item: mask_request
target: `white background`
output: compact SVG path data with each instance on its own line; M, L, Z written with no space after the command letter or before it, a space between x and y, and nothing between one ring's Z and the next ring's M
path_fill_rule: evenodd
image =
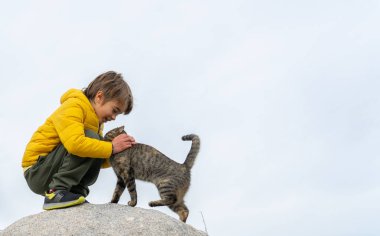
M38 1L9 1L0 3L0 119L2 131L0 145L0 230L19 219L42 211L43 197L33 194L28 188L22 175L21 160L26 145L32 134L59 105L60 96L70 88L83 88L99 74L109 70L121 72L131 87L135 100L134 110L127 116L120 116L115 122L107 123L105 131L124 124L128 132L140 142L150 144L178 162L183 162L191 144L181 141L180 136L189 133L197 133L202 139L202 148L192 171L192 184L186 198L190 213L188 224L204 231L202 212L210 235L378 235L380 231L379 142L380 134L380 79L380 5L379 1L300 1L210 0L180 1L71 1ZM91 203L102 204L110 201L116 180L111 169L102 171L88 198ZM139 198L138 207L149 208L147 202L159 198L154 185L138 181L137 186ZM129 194L123 194L120 204L127 204ZM166 208L156 208L174 217L178 217Z

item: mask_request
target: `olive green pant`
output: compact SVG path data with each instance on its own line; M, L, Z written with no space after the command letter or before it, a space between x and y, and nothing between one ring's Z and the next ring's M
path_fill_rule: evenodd
M89 190L88 186L94 184L98 177L104 159L96 158L87 158L79 157L69 153L61 143L55 149L46 156L41 156L36 163L24 173L25 178L30 189L36 193L44 196L47 191L51 189L60 190L67 190L74 193L80 194L85 197L89 194ZM102 139L95 131L86 130L85 133L86 137L97 139Z

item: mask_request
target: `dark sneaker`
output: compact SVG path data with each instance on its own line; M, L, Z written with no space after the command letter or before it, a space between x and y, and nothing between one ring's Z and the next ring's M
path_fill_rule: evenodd
M45 194L45 199L43 207L44 210L49 210L63 208L81 204L85 202L85 198L81 195L72 193L66 190L57 190L55 191L48 191L50 192Z

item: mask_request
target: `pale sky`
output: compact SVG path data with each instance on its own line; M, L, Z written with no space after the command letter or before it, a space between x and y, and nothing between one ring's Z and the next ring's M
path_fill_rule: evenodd
M21 161L24 149L32 134L59 105L60 96L70 88L83 88L99 74L109 70L121 72L131 87L136 102L131 115L118 117L115 122L107 123L105 131L121 125L138 141L155 147L177 162L184 162L191 143L181 141L180 136L190 133L198 133L202 142L201 151L192 170L191 187L185 199L190 210L188 224L204 231L202 212L210 235L268 236L289 235L379 235L380 201L380 150L380 94L380 1L296 1L245 1L241 0L149 1L22 1L0 2L0 76L2 83L0 120L3 125L0 152L1 163L0 180L0 230L23 217L42 212L43 197L34 194L28 188L22 174ZM112 169L102 171L88 198L91 203L102 204L110 201L116 182ZM154 185L137 181L138 207L150 209L148 202L159 198ZM177 219L175 214L166 208L155 208ZM129 196L126 191L119 204L127 204Z

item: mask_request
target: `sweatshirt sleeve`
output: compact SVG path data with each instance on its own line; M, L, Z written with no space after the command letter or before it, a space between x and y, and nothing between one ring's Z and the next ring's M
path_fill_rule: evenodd
M60 106L52 116L51 118L54 126L62 143L69 153L76 155L80 157L101 158L109 158L112 153L112 143L86 137L84 131L85 130L84 123L85 112L83 108L78 103L67 101Z

